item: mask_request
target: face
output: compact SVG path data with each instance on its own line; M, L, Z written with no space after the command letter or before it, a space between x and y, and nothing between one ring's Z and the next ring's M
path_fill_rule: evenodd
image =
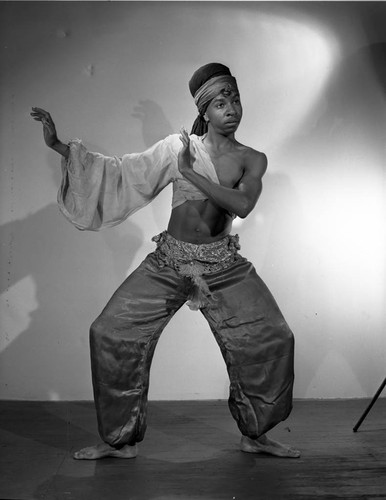
M227 134L234 133L238 127L242 117L242 107L239 94L237 90L231 89L229 90L224 90L210 102L204 116L206 119L216 131Z

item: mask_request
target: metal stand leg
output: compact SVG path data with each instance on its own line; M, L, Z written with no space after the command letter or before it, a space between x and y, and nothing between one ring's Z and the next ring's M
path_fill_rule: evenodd
M378 398L382 391L386 385L386 377L374 396L372 400L356 424L353 429L353 432L356 432L374 404Z

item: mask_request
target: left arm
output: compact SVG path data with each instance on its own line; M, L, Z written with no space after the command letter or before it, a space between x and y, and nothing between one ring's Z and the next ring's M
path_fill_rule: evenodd
M181 139L183 143L183 147L180 152L178 161L179 169L183 176L193 184L208 197L208 199L223 209L235 214L241 218L245 218L253 210L262 191L262 179L267 167L267 161L266 156L251 149L247 154L244 174L235 188L231 188L220 185L208 179L194 171L191 164L191 158L189 148L189 138L183 133Z

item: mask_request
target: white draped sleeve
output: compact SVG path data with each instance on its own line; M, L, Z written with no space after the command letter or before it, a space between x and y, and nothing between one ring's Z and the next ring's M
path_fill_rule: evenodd
M69 158L62 158L62 180L58 195L58 204L65 217L80 230L88 230L97 231L103 228L116 225L123 221L129 216L152 201L160 192L163 188L173 181L178 172L178 152L181 147L181 142L177 133L158 142L146 151L139 153L126 154L122 158L105 156L99 153L89 152L78 138L69 142L70 151Z

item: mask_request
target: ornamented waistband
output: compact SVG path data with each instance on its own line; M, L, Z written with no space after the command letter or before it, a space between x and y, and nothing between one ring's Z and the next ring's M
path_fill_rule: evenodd
M190 308L196 310L205 305L209 297L213 298L205 281L202 277L204 275L224 270L237 260L242 259L238 252L240 248L238 235L229 235L222 239L211 243L201 244L195 244L178 240L173 237L166 231L164 231L151 239L157 243L156 255L160 266L170 266L182 276L189 277L195 286L188 302Z
M201 244L195 244L178 240L172 236L166 231L165 231L151 239L157 243L157 249L163 253L165 258L164 262L178 271L183 267L190 264L194 264L199 265L202 270L201 274L206 274L216 272L224 269L230 265L235 259L240 248L238 235L229 235L222 239L211 243Z

